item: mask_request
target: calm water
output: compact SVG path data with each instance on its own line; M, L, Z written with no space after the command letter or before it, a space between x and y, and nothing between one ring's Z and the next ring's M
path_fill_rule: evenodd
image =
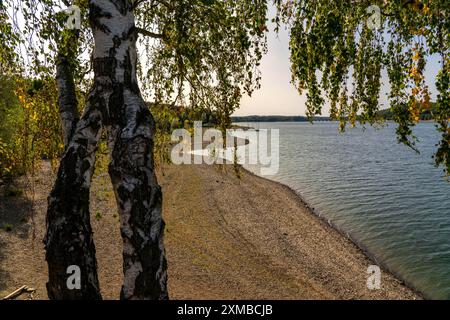
M416 128L415 133L421 140L418 145L421 151L421 156L396 141L394 123L377 131L373 128L361 129L353 129L344 134L339 134L335 123L255 123L247 125L257 128L264 129L276 128L280 130L280 173L270 178L288 185L297 191L317 210L342 230L350 234L386 265L428 296L437 299L450 299L450 184L443 179L442 169L434 168L432 156L438 136L433 123L423 123ZM253 172L256 167L249 167Z

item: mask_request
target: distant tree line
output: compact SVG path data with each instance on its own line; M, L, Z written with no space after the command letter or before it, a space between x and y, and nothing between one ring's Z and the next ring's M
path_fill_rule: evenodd
M232 122L236 123L243 122L307 122L312 120L305 116L277 116L279 115L271 116L261 116L253 115L251 116L243 116L231 117ZM315 117L311 119L314 121L331 121L333 120L329 117Z
M286 116L272 115L264 116L252 115L250 116L241 116L231 117L232 122L236 123L245 122L306 122L311 121L308 117L304 116ZM431 107L421 113L419 117L420 121L426 121L433 120L433 115L436 111L436 103L430 103ZM384 120L393 121L395 116L391 109L385 109L377 112L377 115L380 120ZM333 121L332 117L313 117L312 121ZM362 116L358 115L357 118L358 121L362 120Z
M436 105L435 103L431 103L431 105L430 109L428 109L422 112L421 113L419 117L421 122L422 121L429 121L434 119L433 115L436 111ZM391 109L387 109L383 110L380 110L379 113L382 118L382 119L391 121L395 120L394 115L394 114Z

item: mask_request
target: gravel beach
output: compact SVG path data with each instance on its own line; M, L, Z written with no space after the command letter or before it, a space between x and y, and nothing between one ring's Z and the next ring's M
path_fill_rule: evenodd
M285 186L253 175L243 169L240 179L236 177L231 167L202 165L182 166L167 165L159 170L159 181L164 191L164 216L166 223L166 247L169 269L169 291L171 299L395 299L422 299L420 295L409 289L399 280L383 270L380 290L368 290L366 282L368 277L367 268L374 263L350 241L312 213L294 192ZM34 188L28 187L25 179L17 184L25 191L13 197L0 192L0 225L10 225L12 230L0 229L0 298L24 285L35 288L34 299L47 299L45 287L47 272L42 241L45 227L46 200L53 182L54 174L48 163L43 163L42 169L35 178ZM122 247L114 197L107 173L96 175L91 194L91 212L97 255L101 288L104 299L118 299L122 281Z

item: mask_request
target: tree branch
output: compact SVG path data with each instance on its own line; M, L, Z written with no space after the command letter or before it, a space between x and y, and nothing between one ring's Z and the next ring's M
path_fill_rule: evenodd
M161 4L166 7L170 9L173 9L173 5L172 5L168 2L164 0L152 0L151 2L151 6ZM140 5L150 0L135 0L134 4L133 5L133 9L135 9ZM156 4L153 3L156 2Z
M133 9L135 9L142 3L148 0L136 0L133 5Z
M135 29L137 33L141 34L145 36L157 39L163 39L165 35L156 33L140 28L136 27Z

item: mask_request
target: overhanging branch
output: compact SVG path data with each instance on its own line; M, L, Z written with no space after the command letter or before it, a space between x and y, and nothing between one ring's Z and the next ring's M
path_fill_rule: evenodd
M163 36L165 35L156 33L140 28L136 28L136 32L145 36L157 39L162 39L165 37Z

